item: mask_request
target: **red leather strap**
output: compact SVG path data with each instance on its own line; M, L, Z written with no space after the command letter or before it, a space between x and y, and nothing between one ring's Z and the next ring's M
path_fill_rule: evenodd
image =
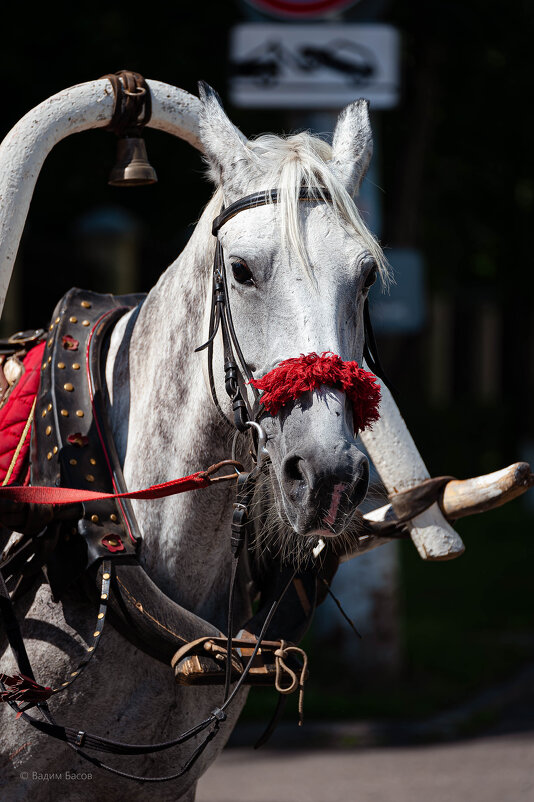
M0 487L0 499L7 498L15 502L58 505L106 499L128 498L133 499L156 499L191 490L204 488L210 485L211 481L206 472L201 471L188 476L140 490L114 494L70 488L33 486Z

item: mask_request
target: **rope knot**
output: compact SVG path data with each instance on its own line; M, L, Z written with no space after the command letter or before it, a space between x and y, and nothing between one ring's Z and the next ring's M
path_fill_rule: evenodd
M302 648L292 644L286 644L285 640L280 640L280 647L274 651L275 663L275 688L280 694L287 695L299 690L298 708L299 714L299 726L302 726L303 720L303 709L304 683L308 674L307 670L308 660L306 653ZM291 654L299 655L302 659L302 663L299 674L287 665L286 661ZM287 684L282 684L285 677Z

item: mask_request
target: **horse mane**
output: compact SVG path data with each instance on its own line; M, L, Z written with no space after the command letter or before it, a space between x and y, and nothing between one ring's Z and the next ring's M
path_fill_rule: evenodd
M332 146L322 139L305 131L284 137L272 134L263 134L245 144L247 167L255 177L261 176L265 189L276 188L280 191L278 203L281 223L282 245L294 251L311 278L312 272L304 246L299 215L299 191L301 187L307 187L318 195L324 198L325 191L330 194L331 201L329 205L335 215L336 221L350 233L358 236L376 263L383 283L387 286L391 280L388 262L378 242L365 224L353 199L334 171L330 169L329 163L333 156Z

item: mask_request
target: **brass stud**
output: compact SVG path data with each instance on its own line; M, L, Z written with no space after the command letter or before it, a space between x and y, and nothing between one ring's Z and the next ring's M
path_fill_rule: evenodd
M64 384L64 389L69 392L71 392L74 390L74 386L69 382L68 382Z
M73 671L72 673L71 671L71 676L74 677L78 675L79 671Z
M64 682L62 683L62 687L64 687L70 684L67 680L66 682Z
M61 415L68 418L69 414L68 410L64 409L61 410Z
M48 452L47 455L47 460L51 460L53 456L52 452Z
M60 322L60 318L59 316L57 317L56 318L54 322L57 324Z
M76 412L76 415L79 417L84 417L84 411L80 409L79 408Z
M75 370L79 370L80 368L80 364L78 363L74 363L73 362L72 367Z
M49 331L52 331L54 327L54 324L51 324L49 327Z
M88 648L87 646L87 651L90 652L94 650L94 646L89 646Z
M41 413L43 418L46 417L47 411L46 409L43 409L42 413Z
M82 326L86 327L90 325L90 321L86 319L82 321Z
M47 411L51 411L52 409L52 405L50 402L47 407Z
M104 618L104 613L102 612L98 614L97 618L100 619Z
M77 460L73 458L69 460L70 465L74 466L77 465Z
M107 572L103 574L103 579L106 580L110 579L110 573Z
M116 522L118 521L118 516L114 513L110 515L110 519L111 521Z
M64 369L66 367L65 363L61 362L58 362L57 367L60 369Z
M99 518L97 514L93 514L91 517L91 521L94 523L98 523L99 522Z
M93 633L93 637L97 637L101 634L98 630Z
M90 458L90 464L95 465L96 465L96 459L92 458Z
M48 363L46 361L44 364L43 362L42 369L43 370L45 370L47 366Z
M103 600L106 600L108 598L108 594L107 593L103 593L101 596L102 601Z
M88 482L94 482L94 476L91 474L87 474L86 477L85 477Z
M72 315L69 319L69 322L74 324L77 323L77 317L73 316Z
M52 428L49 424L49 426L47 426L45 432L47 436L51 434L52 430Z
M85 308L91 308L92 304L88 301L82 301L81 304L82 307Z
M49 350L52 346L53 342L53 338L51 338L50 340L49 338L47 345L47 346Z
M57 454L58 452L58 447L57 445L53 447L53 454Z

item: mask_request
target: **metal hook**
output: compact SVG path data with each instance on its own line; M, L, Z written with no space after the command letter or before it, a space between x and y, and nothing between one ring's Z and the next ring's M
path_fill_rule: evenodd
M257 454L257 460L254 472L259 472L262 468L265 460L269 458L269 454L266 448L267 434L261 425L255 421L247 421L245 425L248 427L254 427L256 430L258 435Z

